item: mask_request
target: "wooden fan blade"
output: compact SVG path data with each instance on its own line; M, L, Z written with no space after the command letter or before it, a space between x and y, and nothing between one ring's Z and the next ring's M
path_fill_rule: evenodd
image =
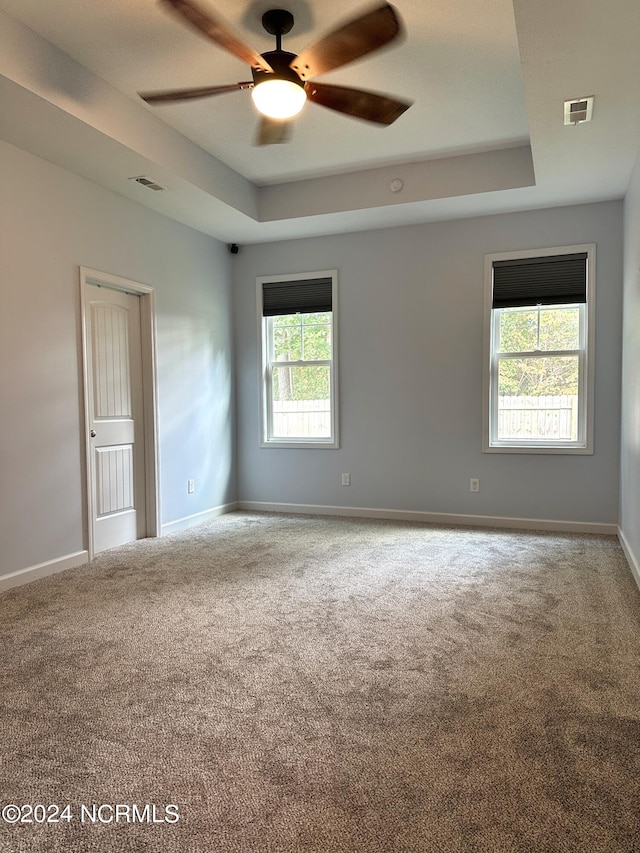
M138 93L143 100L150 104L186 100L212 96L234 91L253 88L253 81L226 85L165 91L144 93Z
M390 125L411 106L411 102L402 101L377 93L346 87L311 82L307 82L304 87L309 100L327 108L358 118L384 125Z
M202 33L217 44L251 66L269 72L273 71L271 67L260 54L237 38L221 20L204 11L191 0L161 0L164 4L168 6Z
M393 7L386 3L380 7L355 19L330 33L315 44L306 49L293 60L291 66L303 80L308 80L328 71L342 66L380 48L397 37L401 31L401 23Z
M289 120L276 120L265 117L262 117L258 130L255 143L257 146L286 143L290 139L293 127L293 121Z

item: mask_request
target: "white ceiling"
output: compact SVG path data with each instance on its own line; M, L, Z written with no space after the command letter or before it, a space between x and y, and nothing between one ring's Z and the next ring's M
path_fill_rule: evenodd
M250 69L187 26L156 0L0 0L0 138L29 150L157 210L226 241L242 243L622 197L640 147L640 2L627 0L399 0L394 4L406 27L405 38L382 51L323 76L322 81L381 91L415 101L411 109L389 128L380 128L307 103L289 145L253 146L257 118L248 91L195 101L151 107L138 99L137 91L226 84L251 79ZM372 7L353 0L201 0L200 5L224 18L244 41L262 51L274 49L274 39L263 31L259 20L265 10L281 4L293 12L297 22L282 47L296 53L332 28ZM593 122L575 127L563 126L564 99L596 95ZM168 189L158 194L127 180L144 173ZM397 194L389 190L391 178L401 178L405 187Z

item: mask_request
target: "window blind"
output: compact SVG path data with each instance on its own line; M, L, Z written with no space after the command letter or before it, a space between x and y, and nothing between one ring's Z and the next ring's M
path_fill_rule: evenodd
M548 305L559 304L586 303L587 269L587 252L531 258L493 261L493 291L492 308L517 307L540 304Z
M332 281L330 277L304 280L279 282L263 282L263 317L302 313L311 313L332 311Z

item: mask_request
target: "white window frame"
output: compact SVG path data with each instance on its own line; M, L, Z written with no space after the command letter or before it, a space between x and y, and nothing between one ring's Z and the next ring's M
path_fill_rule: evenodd
M595 354L594 345L595 315L595 284L596 244L580 244L552 248L489 254L485 256L484 335L483 358L483 453L593 455ZM581 346L580 351L580 377L578 417L579 424L577 441L537 442L536 441L497 440L497 369L498 359L493 354L498 338L493 307L493 262L501 260L512 260L587 252L586 302L581 312L580 325ZM573 354L564 352L545 352L544 356ZM524 352L520 356L532 355Z
M338 279L337 270L324 270L302 273L273 276L264 276L256 278L258 333L259 348L261 355L259 381L260 397L260 447L275 448L339 449L338 376ZM331 334L332 352L332 360L312 362L305 361L286 363L293 365L328 365L330 369L331 436L324 438L282 438L272 436L272 385L270 347L271 318L263 317L263 284L268 283L295 283L320 278L331 278L332 286Z

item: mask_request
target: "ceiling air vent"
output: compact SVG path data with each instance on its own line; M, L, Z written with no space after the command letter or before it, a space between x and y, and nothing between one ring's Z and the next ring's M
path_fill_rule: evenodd
M564 125L573 125L586 122L591 121L592 117L594 100L593 96L583 98L574 100L569 100L564 102Z
M157 191L163 191L165 188L154 181L144 176L139 176L128 179L134 181L149 189Z

